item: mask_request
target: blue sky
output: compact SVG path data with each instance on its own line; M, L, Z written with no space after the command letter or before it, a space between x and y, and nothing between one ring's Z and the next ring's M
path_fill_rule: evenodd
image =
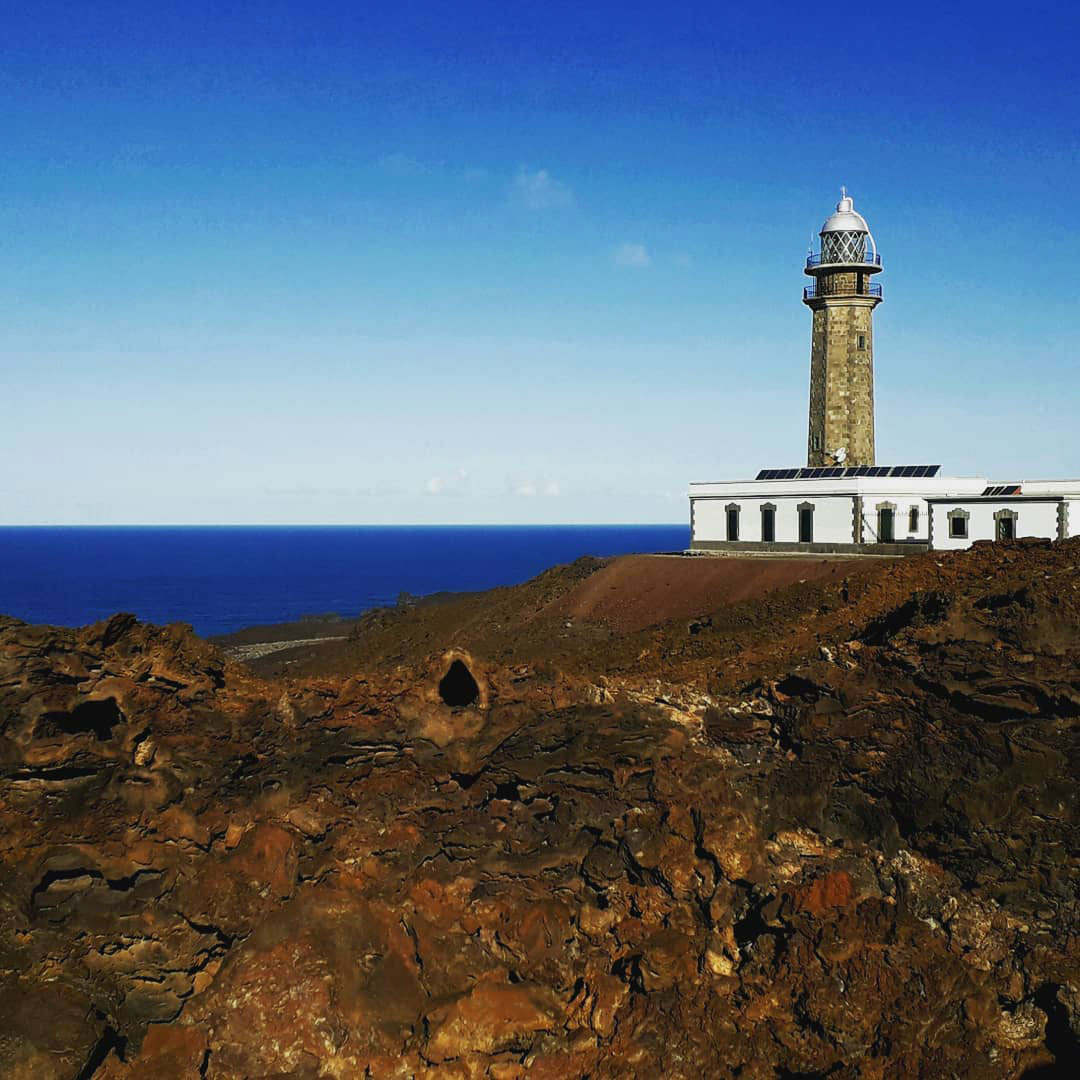
M408 3L403 5L192 3L7 6L0 175L0 523L193 522L539 522L684 520L686 481L753 475L759 467L801 464L805 455L810 315L800 302L806 246L847 184L883 252L886 301L876 312L878 461L942 463L948 471L1002 478L1080 475L1080 64L1080 16L1066 4L1042 5L821 5Z

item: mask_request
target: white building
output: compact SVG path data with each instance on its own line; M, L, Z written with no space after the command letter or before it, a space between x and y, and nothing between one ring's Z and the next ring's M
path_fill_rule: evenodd
M763 469L754 480L695 483L690 484L691 549L736 552L812 552L896 555L931 550L966 548L978 540L1005 540L1028 536L1062 540L1080 533L1080 480L994 483L983 477L941 477L939 466L876 466L874 456L872 313L882 298L881 286L871 284L871 275L881 271L881 259L866 224L846 193L821 230L821 254L810 253L805 272L815 280L804 292L804 301L814 313L811 353L810 417L807 468Z
M965 548L977 540L1010 539L1023 536L1063 539L1080 533L1080 481L991 484L983 477L940 477L938 466L854 467L763 470L755 480L690 484L691 549L778 553L806 551L838 553L905 554L928 550Z

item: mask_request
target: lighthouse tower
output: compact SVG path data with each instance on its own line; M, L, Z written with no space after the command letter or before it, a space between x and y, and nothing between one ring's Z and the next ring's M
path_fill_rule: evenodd
M872 283L872 276L882 270L881 259L865 219L854 208L852 198L842 188L842 198L820 231L820 253L809 253L804 272L814 280L804 290L803 301L813 312L808 451L808 466L875 465L872 313L882 299L881 285Z

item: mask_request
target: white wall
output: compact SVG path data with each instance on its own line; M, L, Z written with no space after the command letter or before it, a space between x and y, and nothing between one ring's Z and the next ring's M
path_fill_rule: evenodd
M933 548L940 550L956 550L970 547L976 540L996 540L996 524L993 514L1004 509L1013 510L1019 515L1015 523L1015 534L1017 538L1030 536L1056 539L1058 534L1058 501L1015 499L1010 501L976 501L934 502L932 506L933 524ZM953 538L949 536L949 511L961 508L969 513L967 538Z
M926 499L908 494L864 495L863 502L863 543L877 543L878 517L878 506L887 503L895 505L894 526L894 542L916 541L926 543L929 537L929 504ZM918 507L918 528L913 531L909 528L910 520L910 510L912 506Z
M798 543L798 506L806 501L814 505L814 543L853 543L853 498L849 495L821 495L810 497L806 493L797 496L760 498L731 497L719 498L692 498L693 540L699 542L727 542L727 506L732 503L740 507L739 542L761 542L761 505L769 503L775 506L775 543Z
M1071 499L1067 501L1068 511L1068 525L1067 536L1071 537L1080 535L1080 499Z

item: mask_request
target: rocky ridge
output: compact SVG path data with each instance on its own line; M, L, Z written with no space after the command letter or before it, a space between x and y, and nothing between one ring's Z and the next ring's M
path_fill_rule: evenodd
M0 620L0 1001L0 1068L9 1078L234 1077L998 1077L1076 1075L1080 1025L1076 771L1080 701L1080 543L996 545L865 568L844 581L807 582L696 617L622 632L593 622L554 653L544 644L566 613L560 598L597 567L554 572L541 585L499 595L499 626L454 620L453 606L374 617L331 671L262 679L181 627L152 628L124 615L77 631Z

